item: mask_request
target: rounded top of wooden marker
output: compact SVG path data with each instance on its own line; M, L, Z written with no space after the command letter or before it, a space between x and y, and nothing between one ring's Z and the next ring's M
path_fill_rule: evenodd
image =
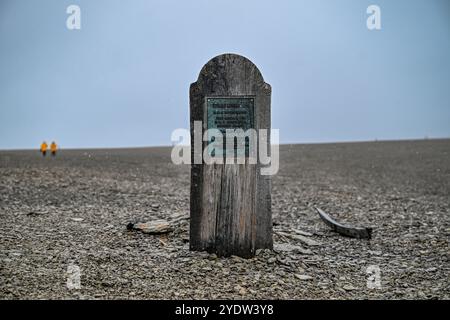
M200 72L197 80L196 85L207 89L212 93L223 94L251 94L255 92L259 92L261 88L271 91L270 85L266 84L262 75L258 68L252 61L245 57L237 54L230 53L226 53L217 56L208 61L203 67Z

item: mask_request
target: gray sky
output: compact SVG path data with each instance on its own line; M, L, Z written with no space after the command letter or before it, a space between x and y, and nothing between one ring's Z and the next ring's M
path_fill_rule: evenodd
M170 145L170 133L177 128L189 128L189 85L196 80L201 67L211 58L222 53L239 53L251 59L260 69L266 81L272 85L272 127L280 129L281 143L440 137L450 137L450 1L412 0L403 1L361 0L326 1L202 0L179 1L169 0L98 0L94 1L82 0L0 0L0 149L37 147L42 140L55 140L63 147L108 147ZM366 26L366 9L371 3L381 7L381 31L369 31ZM75 3L81 7L81 30L67 30L66 25L66 7Z

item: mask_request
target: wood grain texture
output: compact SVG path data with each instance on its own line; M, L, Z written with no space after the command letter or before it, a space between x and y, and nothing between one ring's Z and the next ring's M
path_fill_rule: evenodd
M200 164L191 164L190 235L190 246L191 250L214 252L221 256L236 255L247 257L252 257L258 248L267 248L272 249L271 182L270 176L260 176L260 165L258 160L258 164L216 164L212 165ZM194 121L203 121L202 136L206 126L205 112L206 104L206 97L251 96L255 98L254 112L255 120L255 129L270 129L270 114L271 86L266 83L257 67L247 58L233 54L223 54L212 59L204 66L200 72L197 82L191 84L190 95L191 146L194 146ZM195 157L194 147L191 147L191 160ZM270 151L270 139L266 144ZM203 141L202 150L206 147Z

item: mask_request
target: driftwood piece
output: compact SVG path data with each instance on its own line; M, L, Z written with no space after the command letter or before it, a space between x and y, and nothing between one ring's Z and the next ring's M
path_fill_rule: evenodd
M315 207L321 218L332 230L342 235L354 238L363 239L371 239L372 228L357 227L347 226L341 224L332 219L329 215L319 208Z
M174 231L173 227L170 223L165 220L156 220L154 221L142 223L130 223L127 225L127 229L130 230L135 230L140 231L147 234L153 234L155 235L160 234L164 234L169 233Z

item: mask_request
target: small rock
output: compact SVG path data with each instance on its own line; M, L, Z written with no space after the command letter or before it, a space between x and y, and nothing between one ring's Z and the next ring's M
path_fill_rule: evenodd
M81 222L85 219L81 218L71 218L72 221L77 222Z
M356 288L350 285L346 285L342 288L347 291L351 291L356 290Z
M422 291L418 291L417 294L420 299L426 299L427 298L424 292Z
M213 253L209 255L208 258L210 260L216 260L217 259L217 255L214 253Z
M276 262L276 258L274 257L272 257L268 259L268 263L272 264Z
M293 232L300 235L307 236L313 236L313 234L308 232L302 231L304 230L292 229Z
M241 257L235 255L231 255L231 256L230 258L236 262L245 262L246 260Z
M320 243L303 235L299 234L295 234L282 232L277 232L277 234L291 239L300 241L307 245L312 246L317 246L321 245Z
M292 245L288 243L278 243L274 245L274 250L277 252L296 252L302 254L310 254L312 253L311 250L303 248L303 247L295 245Z
M300 280L311 280L314 278L312 277L307 275L299 274L295 274L295 277Z
M235 288L236 291L241 295L245 295L247 292L247 290L243 287L239 285L238 284Z

